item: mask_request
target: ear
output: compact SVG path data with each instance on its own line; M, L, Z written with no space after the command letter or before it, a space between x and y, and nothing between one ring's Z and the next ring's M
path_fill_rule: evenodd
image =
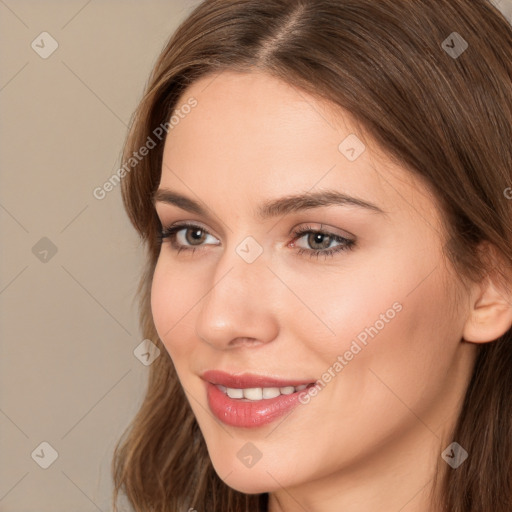
M494 341L507 332L512 326L512 292L510 267L506 267L503 263L503 259L499 257L496 250L490 244L485 243L485 259L491 270L481 282L473 285L470 297L470 311L463 330L463 339L468 342L483 343ZM498 268L509 270L500 274ZM503 275L508 276L504 284Z

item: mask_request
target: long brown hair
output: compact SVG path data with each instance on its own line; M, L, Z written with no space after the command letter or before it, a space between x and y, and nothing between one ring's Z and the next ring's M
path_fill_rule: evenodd
M493 270L478 255L481 242L491 243L505 262L505 286L510 287L510 274L506 274L512 260L512 203L504 192L512 186L512 27L488 0L207 0L198 6L171 37L154 66L142 100L134 115L124 150L125 162L151 139L156 145L121 181L124 206L148 253L138 292L142 334L160 348L161 354L150 367L147 393L140 410L116 446L112 467L115 487L114 508L122 491L137 511L173 512L195 508L200 512L246 512L266 509L268 495L246 495L229 488L216 474L209 459L205 443L177 377L173 364L155 330L150 305L151 278L159 255L158 234L161 228L151 200L160 180L164 137L155 137L155 129L169 120L181 97L187 99L186 87L200 78L226 70L267 72L310 94L349 111L368 134L396 160L429 184L443 209L448 237L445 250L459 276L477 282ZM477 361L452 438L471 454L459 468L447 471L438 464L439 508L453 512L510 512L512 505L512 333L510 329L499 340L479 345Z

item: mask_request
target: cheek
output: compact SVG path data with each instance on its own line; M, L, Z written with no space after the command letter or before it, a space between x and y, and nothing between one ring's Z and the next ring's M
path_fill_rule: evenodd
M443 283L443 276L439 268L424 280L428 272L417 272L412 269L409 274L402 274L400 283L393 287L391 281L382 283L382 291L353 301L349 314L344 315L350 334L342 337L345 360L351 359L341 371L345 378L338 384L344 397L350 396L349 403L363 404L387 421L390 429L409 416L414 421L407 408L411 408L420 416L442 399L443 390L447 385L455 355L460 344L459 320L451 313L451 295ZM367 311L363 315L359 308Z
M293 282L294 293L301 298L308 308L303 308L292 296L289 300L290 306L288 310L294 314L290 319L290 325L295 325L297 339L303 340L314 352L335 358L349 349L353 340L357 339L363 347L365 342L389 330L390 325L399 322L407 299L404 290L409 290L407 283L415 281L413 277L402 274L400 280L387 268L382 265L382 260L379 268L375 262L371 265L362 265L354 266L345 271L319 276L300 274L290 275L287 282ZM305 332L316 333L316 336L305 336ZM297 316L297 305L301 310L301 315Z
M315 283L317 292L306 295L308 283L315 282L295 276L296 294L308 298L308 305L331 331L324 327L321 335L309 337L303 335L305 324L320 323L311 315L301 317L295 328L296 336L309 346L310 352L321 357L326 369L337 361L338 356L345 356L349 366L358 370L378 367L395 378L397 383L414 381L414 375L445 372L459 341L460 323L452 312L453 295L445 284L446 272L434 254L416 253L410 250L386 254L379 254L378 258L358 263L358 267L326 278L317 279ZM363 373L351 372L354 384L368 386L369 381L363 382ZM316 322L308 321L309 316Z
M175 265L168 264L161 257L157 263L153 277L151 291L151 307L154 323L158 334L173 360L177 359L186 349L190 350L190 336L185 336L184 332L193 332L194 327L193 322L194 305L198 303L202 295L195 279L191 279L185 272L179 272Z

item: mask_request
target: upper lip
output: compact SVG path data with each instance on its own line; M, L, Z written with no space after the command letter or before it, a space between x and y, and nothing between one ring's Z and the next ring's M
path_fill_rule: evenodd
M202 373L201 378L213 384L221 385L228 388L240 389L255 388L279 387L307 385L315 382L315 380L287 379L282 379L261 375L247 373L239 374L232 374L217 370L209 370Z

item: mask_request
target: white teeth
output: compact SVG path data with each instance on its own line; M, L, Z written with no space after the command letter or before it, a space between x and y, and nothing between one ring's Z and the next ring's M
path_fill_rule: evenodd
M231 398L243 398L244 394L243 390L241 389L227 388L227 395Z
M280 389L276 387L274 388L263 388L263 398L267 399L274 398L280 395Z
M248 388L243 390L243 394L244 398L251 400L261 400L263 397L263 389L261 388Z
M229 397L235 399L240 399L244 398L253 401L258 401L264 399L269 399L278 397L280 395L289 395L295 392L301 391L307 388L306 384L295 387L293 386L287 386L279 388L278 387L258 388L247 388L243 389L233 388L228 388L221 385L217 385L218 389L224 393Z

